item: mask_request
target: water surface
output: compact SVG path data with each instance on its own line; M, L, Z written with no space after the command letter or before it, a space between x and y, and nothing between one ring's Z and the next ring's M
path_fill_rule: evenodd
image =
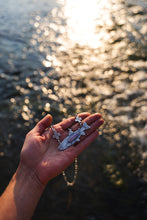
M17 166L19 155L25 135L46 113L51 113L54 117L54 123L81 111L101 112L105 120L105 124L100 132L100 137L79 157L79 174L76 185L72 192L73 198L69 208L68 204L68 191L61 175L50 182L38 206L34 219L49 219L60 219L70 219L125 219L132 219L145 218L147 214L146 191L147 177L145 168L147 157L147 76L146 72L147 66L147 49L146 45L147 37L147 0L135 1L93 0L89 1L79 0L42 1L36 0L28 1L9 0L0 2L0 122L1 134L0 143L2 192Z

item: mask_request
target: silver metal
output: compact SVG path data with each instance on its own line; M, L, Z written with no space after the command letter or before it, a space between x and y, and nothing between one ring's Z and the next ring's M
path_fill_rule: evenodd
M85 121L82 125L82 127L75 131L73 131L70 129L68 136L59 144L58 149L60 150L64 150L75 144L75 143L80 141L80 137L83 135L85 135L85 132L84 131L90 128L90 125L89 127Z
M74 164L74 176L72 181L69 181L65 171L62 172L63 177L68 187L69 186L73 186L75 184L78 172L78 161L77 157L75 157Z
M71 131L73 130L69 129L69 133L67 137L61 142L60 141L60 133L57 132L53 126L51 126L51 127L53 131L54 132L53 137L54 138L58 141L59 144L58 149L63 151L64 150L75 144L75 143L80 141L80 137L85 135L85 132L84 131L89 129L90 127L90 125L89 127L85 121L82 125L82 118L81 118L77 116L76 117L74 121L79 123L81 127L77 130L75 131Z
M76 115L75 122L78 122L81 126L82 118L78 117L78 115Z
M53 126L51 126L51 127L53 131L54 132L53 137L54 138L58 141L59 144L58 149L62 151L66 149L75 144L75 143L80 141L80 137L83 135L85 135L85 133L84 131L89 129L90 127L90 125L89 127L85 121L82 125L82 118L78 117L78 115L76 115L75 122L78 122L80 124L80 128L77 129L79 130L73 131L70 129L69 128L69 133L67 137L61 142L60 141L60 133L57 132ZM78 169L77 156L75 159L75 163L74 176L72 182L68 181L65 171L62 172L64 179L68 187L69 186L73 186L75 183L77 177Z
M53 138L55 138L60 144L60 139L59 136L60 138L60 133L57 133L54 127L52 125L51 127L54 133Z

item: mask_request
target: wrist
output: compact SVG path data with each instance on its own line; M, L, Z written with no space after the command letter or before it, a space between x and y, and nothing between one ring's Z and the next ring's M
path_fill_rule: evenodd
M18 167L14 176L15 176L16 181L21 183L22 184L26 184L24 185L30 189L28 190L32 190L32 194L34 190L36 192L43 192L43 191L45 187L46 186L42 183L41 183L39 179L35 173L36 172L32 170L24 165L20 162L19 166Z
M22 220L31 219L32 216L40 198L45 187L45 185L41 184L34 172L33 172L29 169L28 169L21 163L20 163L8 186L5 191L1 197L1 201L0 202L2 205L0 205L0 209L1 215L0 219L5 219L9 220L14 219L20 219Z
M45 187L39 180L33 171L25 166L21 163L20 163L17 170L13 177L14 187L14 191L15 203L18 210L18 213L19 219L30 219L31 215L32 216L35 209L42 194Z

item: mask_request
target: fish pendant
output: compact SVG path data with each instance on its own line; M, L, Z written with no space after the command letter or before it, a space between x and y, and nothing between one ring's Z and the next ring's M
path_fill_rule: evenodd
M69 129L69 133L67 137L59 144L58 149L60 150L64 150L68 148L77 142L81 141L80 140L80 138L83 134L84 137L85 133L84 131L90 128L90 125L89 127L85 121L82 126L83 127L81 127L77 130L75 131L71 131L73 130Z

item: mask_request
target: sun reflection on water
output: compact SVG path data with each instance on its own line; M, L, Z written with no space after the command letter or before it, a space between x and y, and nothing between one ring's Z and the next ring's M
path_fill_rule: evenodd
M97 18L103 15L100 13L107 4L108 0L101 1L95 0L87 0L89 1L81 0L77 0L71 1L73 0L67 0L64 9L64 14L67 20L66 19L67 27L67 38L69 38L73 43L77 43L81 45L87 45L93 48L99 47L99 43L98 39L102 37L102 33L100 34L96 33L96 26Z
M111 7L110 0L103 0L105 1L97 0L86 1L82 0L78 1L78 0L73 1L71 0L60 0L61 8L56 7L43 19L39 16L34 16L34 19L30 20L30 23L33 27L35 31L30 42L32 47L38 48L40 54L46 54L46 57L41 55L42 65L47 68L51 67L55 67L58 72L63 63L59 61L57 54L59 52L68 52L69 49L75 47L75 45L84 46L85 48L83 52L87 54L88 51L89 54L89 49L86 51L86 47L87 48L95 49L98 48L102 50L105 46L105 42L109 42L111 37L105 26L111 27L113 24L110 13L108 13L108 8ZM73 66L79 65L79 58L74 58L73 56L72 62ZM82 65L87 65L88 61L85 59L81 60ZM91 58L88 59L93 59L93 63L95 58L91 53ZM102 59L103 54L100 54Z

